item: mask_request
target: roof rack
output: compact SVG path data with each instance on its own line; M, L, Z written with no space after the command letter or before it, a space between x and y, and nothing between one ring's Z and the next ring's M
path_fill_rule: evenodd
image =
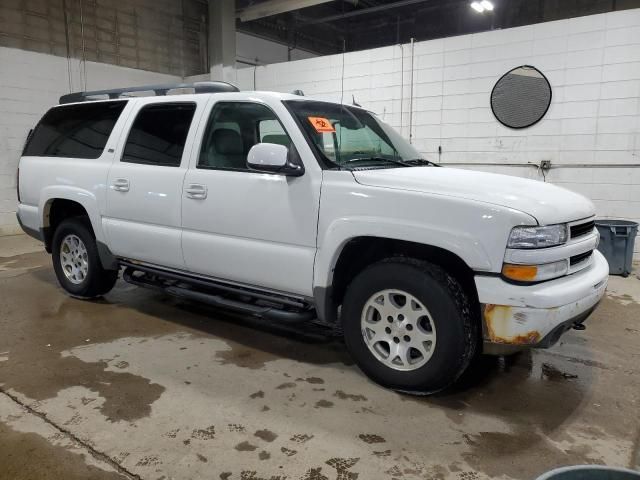
M232 84L221 81L206 81L203 82L155 85L150 85L112 89L70 93L60 97L59 102L61 104L89 101L97 99L89 97L104 96L108 96L109 99L115 99L132 92L153 91L156 96L165 96L169 90L193 88L195 93L240 92L239 88Z

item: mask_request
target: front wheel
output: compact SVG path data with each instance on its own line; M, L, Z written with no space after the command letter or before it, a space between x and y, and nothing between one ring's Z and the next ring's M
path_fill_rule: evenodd
M342 321L347 347L359 367L374 381L386 387L411 393L428 394L442 390L455 381L466 369L476 350L478 328L471 311L469 300L459 282L439 267L427 262L404 258L396 258L379 262L367 268L355 278L347 289L342 310Z
M52 243L52 256L54 269L58 280L63 289L74 296L85 298L93 298L103 295L111 290L117 281L118 270L107 270L103 268L98 254L96 242L93 234L81 218L71 218L61 222L54 232Z

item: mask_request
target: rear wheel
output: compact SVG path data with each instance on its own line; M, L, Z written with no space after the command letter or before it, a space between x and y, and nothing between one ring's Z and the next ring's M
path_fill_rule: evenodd
M425 394L437 392L454 382L466 369L476 350L478 334L477 324L472 317L469 301L459 282L439 267L423 261L404 258L395 258L376 263L359 274L348 287L343 304L342 319L347 347L361 369L372 379L383 386L407 392Z
M52 256L54 269L59 283L71 295L84 298L94 298L105 294L111 290L117 281L118 270L107 270L103 268L98 254L96 242L92 232L84 221L80 218L71 218L62 221L55 231L52 243Z

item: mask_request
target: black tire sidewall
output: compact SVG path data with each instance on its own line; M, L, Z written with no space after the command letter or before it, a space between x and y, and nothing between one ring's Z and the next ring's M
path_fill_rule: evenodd
M70 294L77 297L86 298L96 296L97 292L97 287L100 283L100 275L102 270L95 240L93 234L81 220L77 219L69 219L63 221L56 229L53 237L52 246L52 256L53 264L57 279L62 288ZM88 271L87 275L81 283L77 284L72 283L66 276L63 270L60 260L60 249L63 239L70 234L78 236L84 244L87 251Z
M381 262L368 268L356 277L348 289L342 309L342 320L346 344L355 361L368 376L378 383L389 388L418 393L434 393L448 386L461 374L468 349L463 314L451 292L443 283L443 278L437 279L426 270L414 265L397 262ZM387 367L376 358L365 343L361 330L361 316L365 304L374 293L387 289L398 289L413 295L423 303L429 312L436 331L436 345L433 355L425 365L413 371L400 371Z

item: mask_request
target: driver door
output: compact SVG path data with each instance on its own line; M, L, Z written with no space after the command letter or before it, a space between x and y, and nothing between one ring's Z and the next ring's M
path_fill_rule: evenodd
M184 260L188 270L219 279L295 294L312 295L312 283L320 189L320 179L315 180L308 172L298 177L290 177L280 174L260 173L248 170L246 162L249 150L257 143L276 143L295 148L282 123L272 108L262 103L239 101L218 101L212 105L207 122L202 122L197 137L202 139L185 176L182 207L182 244Z

